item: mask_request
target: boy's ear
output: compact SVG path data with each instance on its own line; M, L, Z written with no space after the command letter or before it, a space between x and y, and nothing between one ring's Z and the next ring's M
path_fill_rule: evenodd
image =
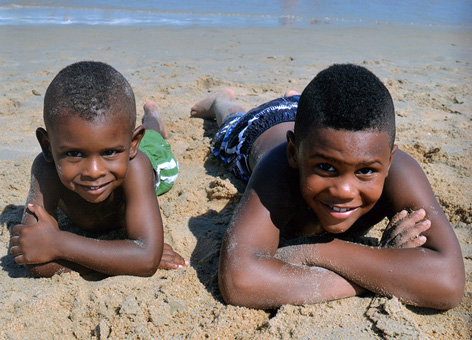
M295 137L293 131L287 131L287 148L286 153L287 151L287 157L290 168L291 167L295 169L298 169L297 150L297 148L295 144Z
M36 137L41 147L43 156L46 161L49 162L53 162L53 159L51 150L51 146L48 135L47 131L43 128L37 128L36 133Z
M132 159L136 157L138 150L139 145L145 133L145 129L142 125L137 127L133 133L132 138L130 152L130 159Z
M391 155L390 153L389 163L388 167L387 174L388 175L393 159L395 154L398 149L398 147L395 143L392 148Z

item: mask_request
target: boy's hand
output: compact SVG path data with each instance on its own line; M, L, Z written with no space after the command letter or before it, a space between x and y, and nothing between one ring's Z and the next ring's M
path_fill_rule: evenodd
M414 248L422 246L426 241L426 237L420 234L429 229L431 225L431 221L425 218L426 213L422 208L409 214L405 209L395 215L390 222L385 230L380 243L380 247L385 248Z
M163 252L159 266L159 268L166 269L178 269L183 267L187 267L189 266L189 262L173 250L173 248L169 245L165 243L164 242L164 247Z
M49 262L56 259L54 243L57 238L59 230L56 220L41 206L29 204L28 207L29 212L35 215L37 219L37 223L25 225L16 225L12 230L12 235L10 239L10 253L15 256L15 262L19 264L37 264Z

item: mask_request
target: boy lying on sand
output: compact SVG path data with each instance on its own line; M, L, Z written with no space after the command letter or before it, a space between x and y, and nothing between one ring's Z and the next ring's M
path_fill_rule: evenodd
M287 304L306 304L332 300L358 295L367 290L378 294L397 297L407 304L443 309L452 308L461 302L465 283L464 265L458 241L421 168L414 159L395 146L395 117L393 101L387 89L376 76L363 67L348 64L332 66L318 74L299 96L295 91L289 91L284 98L277 99L247 112L234 103L234 92L227 89L196 104L192 109L191 117L216 118L220 128L214 139L213 153L221 158L238 177L249 182L244 195L232 219L222 246L219 271L220 290L227 303L256 308L269 308ZM365 232L386 216L390 221L377 248L345 241L346 235ZM310 236L312 242L279 248L282 241L299 236Z
M17 263L26 265L33 276L51 276L57 273L73 270L84 272L91 270L112 275L124 274L144 276L152 276L159 266L163 268L178 268L189 264L168 245L163 243L163 228L158 202L156 195L169 191L177 177L178 167L166 141L167 131L154 102L147 102L144 107L143 125L136 128L136 110L134 93L125 78L111 66L96 62L80 62L68 66L59 73L48 87L44 100L44 119L46 130L38 127L36 134L43 152L36 157L32 166L31 185L22 224L14 227L11 232L10 249ZM61 209L76 225L85 231L98 235L124 227L128 238L120 240L101 240L80 236L67 231L59 230L57 220L57 208Z

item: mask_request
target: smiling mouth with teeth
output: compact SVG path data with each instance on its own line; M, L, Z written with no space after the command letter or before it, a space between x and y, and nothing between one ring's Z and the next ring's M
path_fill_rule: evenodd
M83 186L85 187L89 190L96 190L100 189L106 185L100 185L98 186Z
M355 209L353 208L339 208L334 206L330 206L330 208L336 212L345 212Z

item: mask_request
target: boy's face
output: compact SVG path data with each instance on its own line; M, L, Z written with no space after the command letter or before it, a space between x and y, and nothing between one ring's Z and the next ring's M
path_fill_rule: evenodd
M48 150L53 159L60 179L64 186L81 196L85 200L92 203L99 203L108 198L111 193L123 183L128 169L129 160L135 157L140 138L136 138L136 130L133 135L129 123L119 114L111 114L104 118L99 118L93 121L88 121L79 117L67 114L62 116L59 122L38 138L43 150Z
M388 134L384 132L366 131L356 132L326 128L317 128L312 135L301 142L298 149L291 140L288 147L289 161L291 166L299 169L300 179L300 188L303 198L315 213L324 229L331 233L341 233L347 230L362 216L371 210L382 194L385 179L387 176L396 147L392 150Z

